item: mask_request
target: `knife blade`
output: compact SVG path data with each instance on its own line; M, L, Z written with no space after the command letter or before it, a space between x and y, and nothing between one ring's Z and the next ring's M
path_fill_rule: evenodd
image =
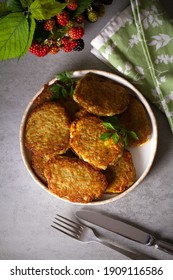
M88 210L80 210L76 212L76 214L77 218L81 219L101 227L106 229L110 231L125 237L129 239L143 244L149 246L153 245L157 248L170 254L173 254L173 244L161 240L157 240L152 234L140 229L136 226L131 225L125 222L109 217L108 216L101 213L96 212Z

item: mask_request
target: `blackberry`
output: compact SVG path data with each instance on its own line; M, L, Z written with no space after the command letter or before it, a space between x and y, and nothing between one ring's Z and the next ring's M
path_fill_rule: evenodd
M72 49L75 51L80 51L84 49L84 43L83 39L74 40L77 42L77 45Z

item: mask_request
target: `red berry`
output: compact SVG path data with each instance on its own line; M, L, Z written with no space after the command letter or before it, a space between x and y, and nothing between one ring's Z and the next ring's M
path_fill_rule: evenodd
M61 41L61 45L62 49L66 52L70 52L77 46L77 42L76 41L71 39L70 37L66 36L64 37L63 37Z
M65 38L64 36L61 40L61 45L62 49L66 52L71 52L73 49L71 44L71 40L70 37L65 36Z
M44 28L46 31L50 31L54 28L55 24L55 19L51 18L51 19L45 21L43 25L44 25Z
M75 10L77 9L78 5L77 0L65 0L66 3L67 1L67 8L74 11Z
M64 52L71 52L73 49L70 43L69 45L67 45L62 48Z
M47 55L50 50L50 47L47 45L42 45L38 43L32 43L32 44L29 50L30 50L30 52L39 57L43 57L43 56Z
M75 19L76 22L80 24L83 23L85 18L83 14L79 14L81 15L78 15Z
M54 45L53 45L50 50L49 53L53 54L57 54L60 50L60 48L58 46Z
M64 36L61 40L61 44L64 45L68 45L70 41L70 37L66 36Z
M73 50L77 45L78 44L76 40L71 40L71 46Z
M69 20L69 16L68 12L64 11L60 13L55 17L57 17L57 21L60 25L65 26L66 26Z
M84 32L84 31L83 27L79 26L71 28L68 32L68 35L73 39L79 39L83 36Z

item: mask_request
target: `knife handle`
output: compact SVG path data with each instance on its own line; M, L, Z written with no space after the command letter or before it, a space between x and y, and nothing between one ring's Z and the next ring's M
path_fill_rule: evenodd
M154 245L155 247L163 251L172 255L173 255L173 244L160 240L156 240L155 244Z

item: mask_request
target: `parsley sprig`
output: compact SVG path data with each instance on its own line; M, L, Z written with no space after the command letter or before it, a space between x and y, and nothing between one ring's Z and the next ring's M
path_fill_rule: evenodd
M131 137L136 140L138 140L139 139L137 135L134 131L130 131L123 127L118 118L119 117L114 116L110 117L107 117L103 119L103 125L107 128L108 132L102 134L100 137L101 140L106 141L112 137L113 140L116 145L121 137L122 138L125 146L126 147L128 146L129 138L130 137Z
M52 100L55 101L59 100L60 98L64 98L65 100L68 96L72 97L75 86L75 82L71 77L71 73L67 71L65 71L56 75L57 80L61 82L59 83L57 83L51 86L50 89L52 92Z

